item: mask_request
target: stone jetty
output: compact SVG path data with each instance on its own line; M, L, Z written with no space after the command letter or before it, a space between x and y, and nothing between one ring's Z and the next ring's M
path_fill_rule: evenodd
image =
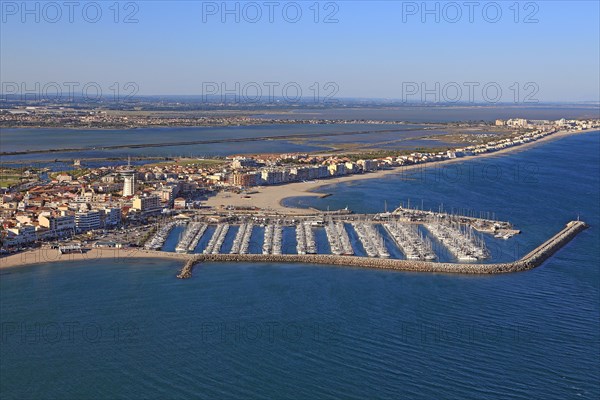
M205 254L193 256L186 263L178 276L183 279L191 277L194 266L201 262L253 262L276 263L301 263L382 269L406 271L443 273L480 274L493 274L525 271L536 267L540 265L579 233L589 227L582 221L571 221L563 229L519 260L513 262L492 264L440 263L427 261L391 259L335 255L330 254L326 255L310 254L301 255L297 254Z

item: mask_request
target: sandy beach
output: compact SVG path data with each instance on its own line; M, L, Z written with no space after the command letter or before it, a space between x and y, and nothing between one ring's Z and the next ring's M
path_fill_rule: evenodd
M560 131L554 134L544 137L535 141L489 153L421 164L404 166L362 174L350 175L336 178L305 182L298 182L276 186L268 186L255 188L257 193L252 193L249 198L231 193L220 192L206 201L204 205L216 208L229 206L236 207L246 207L253 206L271 212L289 215L299 215L318 214L315 210L299 208L287 207L282 204L286 198L304 196L320 197L324 195L313 191L322 187L336 184L368 179L374 179L394 174L402 175L416 169L439 168L440 166L492 157L525 150L531 147L568 136L582 134L589 131L572 132Z
M181 260L183 266L183 262L189 258L189 255L148 250L137 248L124 248L120 249L110 248L95 248L83 253L63 254L59 254L58 250L45 247L15 254L0 258L0 269L3 269L28 265L58 262L77 261L91 261L101 259L112 259L115 263L125 259L140 258L149 258L172 259Z

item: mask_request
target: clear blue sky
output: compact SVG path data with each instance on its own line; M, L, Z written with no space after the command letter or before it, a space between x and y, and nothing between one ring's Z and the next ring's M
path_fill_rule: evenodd
M462 17L452 24L457 10L440 1L439 23L431 13L422 23L421 2L382 1L378 2L348 1L333 2L337 8L320 1L319 23L314 22L314 1L298 1L303 14L297 23L287 22L283 14L283 6L291 2L281 1L274 9L274 23L270 22L266 2L257 1L263 15L257 23L251 23L255 9L240 4L240 22L236 24L235 15L226 15L227 21L221 22L221 2L179 1L136 1L137 11L125 2L120 2L119 24L114 22L113 1L100 1L102 15L96 24L83 19L82 6L91 2L82 1L73 14L74 23L69 22L69 9L60 1L62 16L53 24L56 14L54 8L39 9L39 22L35 21L37 11L23 16L22 3L2 1L0 68L2 82L24 82L28 84L54 82L97 82L105 89L113 82L137 82L140 94L201 94L203 82L235 83L296 82L307 92L312 82L335 82L339 88L338 97L401 98L403 82L425 82L432 87L435 83L498 82L509 101L512 82L535 82L540 89L535 97L542 101L598 101L600 89L600 10L598 1L537 1L525 8L528 2L519 2L519 22L515 23L514 1L497 1L503 14L497 23L488 22L496 17L493 4L483 16L483 6L492 3L483 1L474 9L473 22L469 22L469 9L459 0ZM334 11L338 23L324 23L325 16ZM135 11L136 23L122 23L126 16ZM89 20L94 20L95 10L90 5L86 15ZM294 19L294 6L288 6L287 20ZM524 23L530 13L538 22ZM203 9L213 12L216 6L216 15L203 15ZM26 3L35 11L35 1ZM433 9L436 3L430 1L427 6ZM229 2L227 7L234 8L236 2Z

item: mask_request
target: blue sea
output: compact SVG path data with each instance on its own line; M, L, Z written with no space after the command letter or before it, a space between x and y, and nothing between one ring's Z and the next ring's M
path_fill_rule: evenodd
M197 267L191 280L175 279L180 263L160 260L101 260L84 263L49 264L3 270L0 276L0 399L61 399L178 398L311 399L315 398L398 399L596 399L600 397L600 233L600 131L543 143L524 151L433 169L323 187L321 191L332 195L322 199L295 198L288 202L322 209L348 207L357 212L377 212L400 204L467 213L491 213L497 218L511 221L522 233L500 245L497 257L512 257L526 252L555 233L568 221L580 217L591 226L540 267L526 272L494 276L472 276L412 273L310 265L249 264L205 264Z

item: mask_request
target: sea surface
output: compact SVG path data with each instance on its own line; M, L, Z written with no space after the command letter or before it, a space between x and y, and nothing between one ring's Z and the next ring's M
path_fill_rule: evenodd
M582 134L541 144L524 151L459 164L455 167L339 184L321 189L332 196L322 199L292 199L289 203L328 208L348 207L359 212L383 211L399 204L474 213L489 212L514 224L523 234L502 243L522 254L557 232L568 221L580 217L591 226L540 267L526 272L494 276L471 276L383 271L326 266L263 264L203 264L188 281L174 278L181 264L163 260L100 260L83 263L49 264L3 270L0 276L0 398L5 399L233 398L258 399L286 398L429 399L595 399L600 398L599 367L600 337L600 132ZM284 252L293 247L284 234ZM260 250L260 241L250 246Z

